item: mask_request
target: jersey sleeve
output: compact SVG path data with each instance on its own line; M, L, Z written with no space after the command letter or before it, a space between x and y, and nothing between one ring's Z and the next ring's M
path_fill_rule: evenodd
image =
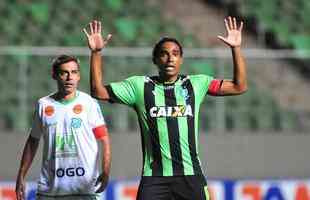
M92 99L92 103L89 112L89 118L88 118L90 126L97 140L98 139L103 138L108 133L105 121L100 107L97 101L98 100Z
M107 86L107 88L110 98L110 102L115 103L113 102L124 104L130 106L134 106L134 105L136 102L136 94L137 96L136 90L135 83L137 79L136 77L131 77L119 82L117 82L111 83L111 84Z
M42 116L40 111L40 107L39 103L37 103L33 116L32 126L30 130L30 135L35 138L40 139L43 132L41 117Z
M218 90L219 86L218 81L214 81L218 79L215 79L211 76L210 76L203 74L199 74L197 75L191 75L190 78L191 83L192 83L195 94L195 98L197 99L197 102L201 103L207 94L210 94L210 91L214 92Z
M223 80L217 79L213 79L210 84L208 90L208 94L211 95L215 95L219 94L220 89L223 82Z
M199 94L203 96L205 96L209 89L211 82L215 79L211 76L206 75L202 74L199 74L201 75L195 75L191 76L191 80L194 85L194 86Z

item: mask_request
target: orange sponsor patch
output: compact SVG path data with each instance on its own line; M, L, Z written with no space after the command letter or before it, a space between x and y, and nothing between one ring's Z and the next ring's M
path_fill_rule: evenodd
M48 106L46 107L44 112L46 116L52 116L54 114L54 110L55 111L53 106Z
M73 108L73 112L76 114L80 114L82 112L83 108L81 104L77 104L79 105L75 105Z

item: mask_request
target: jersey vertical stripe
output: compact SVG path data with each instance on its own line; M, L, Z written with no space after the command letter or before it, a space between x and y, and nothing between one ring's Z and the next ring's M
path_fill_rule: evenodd
M182 155L180 143L180 136L179 131L178 118L176 117L166 117L168 128L169 141L171 153L173 169L173 174L183 174L184 172L184 168L182 160ZM174 92L175 87L172 88L164 90L165 96L165 106L170 106L172 107L177 105L176 103L175 90Z
M140 131L141 135L140 133L141 140L142 150L142 166L143 164L142 170L142 174L146 173L148 165L146 165L147 155L148 157L147 152L148 154L147 149L146 147L145 147L147 143L147 141L146 143L147 137L144 137L145 130L144 132L143 128L143 124L140 114L137 112L139 112L136 106L135 108L134 108L137 114L138 120Z
M163 169L162 164L162 159L160 146L159 137L156 118L151 117L149 112L151 108L155 106L155 98L153 93L154 89L154 85L153 83L149 81L150 82L145 82L144 89L144 100L147 118L148 128L149 126L149 132L145 134L152 134L152 136L144 136L146 137L150 137L151 139L152 150L153 158L151 165L152 171L152 176L161 176L163 175L162 170Z
M181 146L182 158L184 169L184 175L193 175L194 173L193 167L192 166L192 162L191 158L189 145L188 140L188 128L187 117L178 117L177 120L178 118L179 129ZM179 95L176 95L177 105L184 105L186 108L186 99L187 97L184 93L185 87L184 89L182 84L182 87L180 87L176 88L176 94L179 93Z
M160 118L156 118L158 127L157 126L158 130L160 145L162 158L163 170L163 176L172 176L173 174L171 155L171 151L169 141L169 135L167 123L166 118L162 117L158 117ZM155 102L156 106L165 106L164 86L160 85L156 85L155 89L154 90Z
M197 139L198 130L195 130L195 120L199 120L194 117L198 116L196 115L195 104L195 95L190 79L187 79L184 83L184 85L188 92L190 94L186 100L186 104L191 106L193 115L193 117L187 116L188 132L188 140L190 151L191 158L194 170L194 174L202 174L202 170L201 169L200 164L197 153L196 144L198 142ZM197 129L199 128L197 127L196 127Z

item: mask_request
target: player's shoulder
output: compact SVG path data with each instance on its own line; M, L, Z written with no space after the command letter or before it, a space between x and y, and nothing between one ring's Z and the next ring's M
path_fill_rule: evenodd
M96 104L97 100L95 98L91 97L92 96L87 93L82 91L79 91L78 89L77 93L77 97L81 100L85 102L95 102Z
M203 74L197 74L193 75L188 75L188 79L192 82L209 82L213 80L214 78L214 77L209 75Z
M36 108L34 109L39 111L48 107L49 107L53 108L54 106L55 101L53 100L52 95L56 94L54 93L47 95L39 98L39 99L36 100L35 105L34 107Z
M51 97L56 93L52 93L50 94L49 94L40 98L37 100L37 104L41 105L44 104L50 104L55 100Z
M136 75L135 76L131 76L125 79L125 80L135 83L140 82L144 82L145 81L147 77L146 76Z
M144 76L136 75L137 76L133 76L129 77L122 81L122 83L123 83L133 88L139 88L143 86L147 78L148 77Z
M193 79L205 79L214 78L212 76L204 74L195 74L193 75L188 75L187 74L188 78Z
M88 93L78 90L77 91L77 97L80 98L92 99L92 98Z

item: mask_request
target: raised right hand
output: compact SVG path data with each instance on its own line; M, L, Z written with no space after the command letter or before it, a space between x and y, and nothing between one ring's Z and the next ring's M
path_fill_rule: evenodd
M90 50L93 51L99 51L103 49L111 38L113 36L110 34L108 34L106 38L103 38L101 34L101 22L96 20L93 21L89 23L89 28L90 32L87 32L86 28L83 29L84 32L88 40L88 45Z

